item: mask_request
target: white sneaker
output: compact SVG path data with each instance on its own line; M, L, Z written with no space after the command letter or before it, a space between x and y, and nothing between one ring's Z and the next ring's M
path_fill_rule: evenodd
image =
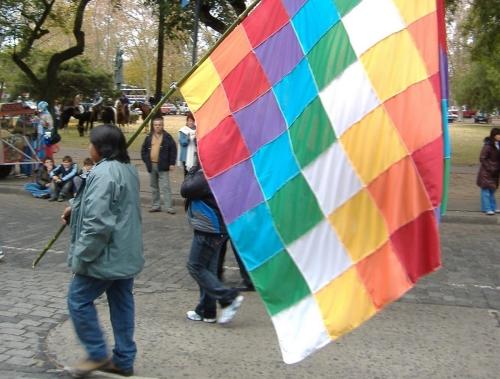
M0 262L4 257L5 256L2 250L0 248Z
M204 318L202 317L194 311L188 311L186 314L186 318L192 321L202 321L208 323L214 323L217 321L216 318Z
M235 316L238 309L241 305L244 299L243 295L238 295L233 301L231 304L222 309L221 315L218 320L219 325L220 324L225 324L231 322L234 317Z
M487 211L486 214L487 215L495 215L495 212L490 210L491 211Z

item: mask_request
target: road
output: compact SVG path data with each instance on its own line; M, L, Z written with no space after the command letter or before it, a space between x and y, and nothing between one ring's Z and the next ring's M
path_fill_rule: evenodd
M381 377L407 378L445 377L494 378L500 371L499 349L500 343L500 236L498 225L446 223L441 226L443 258L443 269L425 278L402 299L357 330L297 365L287 366L282 363L272 326L256 294L248 293L242 310L231 328L210 327L185 321L184 314L196 301L197 290L185 267L192 233L179 206L176 216L165 213L148 214L143 208L143 228L147 265L136 281L138 358L135 370L143 376L160 378L213 377L238 377L311 378L340 376L358 378ZM34 199L19 193L4 193L0 192L0 243L6 256L0 264L0 378L67 378L59 369L69 361L77 359L80 353L67 318L65 295L70 276L65 261L69 235L66 231L35 271L31 269L31 261L59 227L58 220L63 204ZM234 284L239 280L234 259L228 260L227 281ZM105 304L99 304L101 315L107 314Z

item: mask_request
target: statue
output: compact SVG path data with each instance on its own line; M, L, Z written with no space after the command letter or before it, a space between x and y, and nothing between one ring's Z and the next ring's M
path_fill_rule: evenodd
M121 89L121 86L123 82L123 50L120 48L118 48L115 58L115 83L117 90Z

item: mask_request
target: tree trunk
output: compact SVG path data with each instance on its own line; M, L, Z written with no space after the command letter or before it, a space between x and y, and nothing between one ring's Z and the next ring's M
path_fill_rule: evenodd
M82 54L85 46L85 36L82 30L83 17L86 7L91 0L79 0L75 15L73 26L73 34L75 38L76 44L62 51L56 53L51 56L46 71L45 77L42 79L38 78L24 60L29 54L32 49L33 42L40 37L34 35L28 40L27 45L24 46L21 54L13 53L12 58L15 63L26 75L38 90L39 94L43 100L48 102L51 113L53 113L53 106L57 91L57 76L60 65L64 62ZM40 29L45 21L45 17L39 20L39 25L36 25L35 30Z
M159 12L158 35L158 41L157 64L156 81L155 96L155 100L158 101L161 99L162 95L163 71L164 39L165 41L165 18L166 4L161 0L159 2Z

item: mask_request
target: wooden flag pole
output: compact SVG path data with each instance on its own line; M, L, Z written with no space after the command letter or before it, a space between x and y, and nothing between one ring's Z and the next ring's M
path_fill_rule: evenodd
M144 128L151 120L161 107L161 105L169 99L179 86L180 87L194 72L226 38L248 15L260 2L262 0L256 0L248 6L238 17L235 21L222 35L219 39L195 65L177 82L173 83L168 91L152 109L140 126L130 138L127 143L127 148L131 146L131 145L140 134ZM32 263L33 270L39 262L61 235L67 224L63 224L59 229L43 250Z

